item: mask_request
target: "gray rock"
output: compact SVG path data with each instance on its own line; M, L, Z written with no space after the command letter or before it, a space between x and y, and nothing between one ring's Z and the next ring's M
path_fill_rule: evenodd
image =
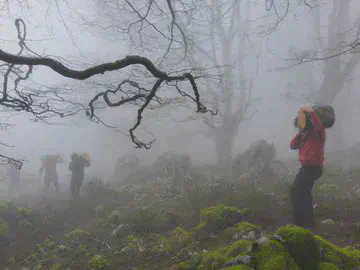
M270 240L267 238L263 236L261 237L257 240L257 242L259 245L263 245L269 242Z
M256 233L255 231L251 231L248 233L243 235L242 238L246 240L253 241L257 240Z
M245 256L237 256L236 258L232 259L225 263L224 267L229 267L239 265L250 265L252 257L248 255L243 255Z
M331 218L327 218L329 219L326 219L321 222L322 224L331 225L335 224L335 223Z
M276 241L282 244L286 243L285 242L281 236L275 234L271 237L271 241L272 240Z
M125 225L124 224L120 224L117 228L112 231L111 236L117 236L121 230Z

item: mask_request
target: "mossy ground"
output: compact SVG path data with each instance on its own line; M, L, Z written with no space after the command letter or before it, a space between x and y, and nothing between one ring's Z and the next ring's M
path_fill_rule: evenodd
M212 196L217 203L213 203L210 197L198 192L195 206L188 202L186 195L175 199L173 195L166 197L158 196L154 185L131 188L134 190L119 191L115 197L107 196L97 200L90 198L80 199L76 206L68 207L68 201L47 201L40 207L35 204L22 205L4 202L0 202L0 234L11 236L14 244L6 250L7 261L3 263L12 269L21 269L25 267L32 269L50 269L54 270L67 269L130 269L182 269L193 270L197 269L262 270L278 270L286 269L295 270L356 269L360 264L360 251L356 249L356 237L339 221L331 228L326 228L327 236L315 235L301 228L286 225L290 219L286 199L276 200L267 194L253 190L245 195L244 187L238 187L222 192L221 188L215 188L217 196ZM322 212L318 215L327 218L340 217L339 212L346 218L357 216L356 203L352 203L354 209L351 213L338 209L344 205L340 199L333 200L337 193L328 200L322 198L317 202ZM251 256L251 260L245 265L230 266L230 262ZM169 212L170 203L174 209L170 211L176 218L171 221L165 211ZM330 186L318 188L319 192L331 192ZM268 240L257 246L256 240L261 236ZM111 234L119 225L124 225L115 236ZM283 243L270 238L275 235L282 239ZM102 202L103 206L101 211L93 211ZM269 191L274 184L267 183L266 190ZM330 215L337 211L337 216ZM169 187L161 186L164 190Z

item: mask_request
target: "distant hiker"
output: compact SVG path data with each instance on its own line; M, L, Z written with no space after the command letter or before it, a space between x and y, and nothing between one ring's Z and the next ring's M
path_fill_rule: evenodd
M84 171L85 167L89 167L90 165L90 156L86 153L81 154L83 155L76 154L78 153L73 153L71 156L71 160L69 164L69 169L71 172L71 182L70 186L71 196L73 198L78 198L80 193L80 190L84 180Z
M7 257L5 254L5 250L9 245L10 247L10 242L9 238L5 235L4 234L0 234L0 263L1 265L5 265L5 262L6 264L8 258ZM0 220L1 222L1 217Z
M329 118L324 117L330 115L324 115L313 109L324 108L326 107L315 107L305 106L300 108L298 116L294 121L294 125L299 129L299 131L291 142L290 147L294 150L299 150L299 160L302 166L299 171L291 188L291 199L293 210L293 221L295 225L310 228L314 228L314 223L312 199L312 189L315 181L320 178L323 172L324 148L326 137L325 128L332 126L335 120L333 112L332 110ZM322 119L318 118L321 114Z
M45 194L46 193L47 193L51 183L53 183L54 186L57 193L58 193L60 189L59 187L57 169L57 164L59 163L63 163L64 161L62 157L58 154L53 154L55 155L46 155L41 157L41 167L39 171L39 177L41 178L43 171L44 173Z
M9 168L8 170L5 179L6 177L9 181L9 198L11 198L11 199L16 197L18 190L20 186L20 169L15 164L11 163L9 164Z

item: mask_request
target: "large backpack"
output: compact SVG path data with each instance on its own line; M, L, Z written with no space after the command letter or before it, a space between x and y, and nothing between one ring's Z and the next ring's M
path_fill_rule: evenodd
M312 106L312 107L319 118L322 122L325 128L330 128L334 125L335 121L335 112L333 107L331 106Z

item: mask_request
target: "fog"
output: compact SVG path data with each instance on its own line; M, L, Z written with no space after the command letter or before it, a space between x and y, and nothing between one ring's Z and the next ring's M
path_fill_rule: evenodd
M360 114L359 70L360 54L360 5L358 0L50 0L0 0L0 263L1 269L155 269L360 269L360 222L360 147L358 121Z
M118 158L126 153L133 152L140 156L144 163L148 164L155 159L158 154L168 150L174 150L191 155L195 163L216 163L216 153L213 141L205 136L207 127L201 119L194 121L174 121L174 118L182 119L196 114L194 103L191 108L173 106L169 112L165 105L156 116L145 110L143 127L150 132L142 130L137 134L140 139L151 141L150 131L156 139L150 150L135 149L127 130L136 122L136 108L128 105L117 108L105 107L99 111L103 120L110 125L116 125L117 131L98 123L91 122L82 109L76 115L54 120L57 124L49 124L32 121L30 113L7 113L10 117L9 123L16 125L1 133L3 142L15 146L11 148L3 147L3 154L26 159L23 170L32 174L36 173L40 166L40 155L48 153L58 153L64 156L66 162L59 167L60 175L67 175L69 158L72 152L90 152L93 161L86 173L100 175L106 178L112 175L114 166ZM300 95L308 92L307 87L309 66L313 67L314 82L320 87L323 78L319 67L325 64L318 61L296 65L292 68L280 69L289 65L289 49L292 48L300 54L305 51L318 51L313 46L314 41L318 40L312 26L314 13L306 6L293 7L273 31L268 30L278 21L275 15L266 11L261 1L243 1L240 8L241 16L250 22L247 34L243 32L240 24L235 27L238 35L246 35L254 46L233 47L233 58L242 50L243 63L233 70L233 76L236 80L239 72L243 72L244 79L253 79L252 97L258 99L252 104L250 114L256 111L252 117L241 122L235 135L232 150L233 155L244 150L253 142L264 139L275 145L279 158L296 158L296 153L289 150L289 141L295 132L292 121L301 105L309 102ZM27 28L27 45L34 51L42 55L57 57L66 65L78 69L120 59L130 54L143 55L154 61L166 51L166 40L156 42L151 36L153 29L144 31L144 51L140 50L139 36L136 29L131 31L130 36L110 27L106 30L96 24L105 25L115 19L111 7L107 6L101 1L76 1L47 4L32 1L27 5L15 1L1 11L1 37L0 48L7 52L16 53L18 49L14 19L19 17L25 21ZM99 91L96 87L95 81L119 83L118 77L123 78L122 71L109 72L84 81L76 81L64 78L47 67L36 67L29 81L24 81L23 86L28 83L35 87L71 84L73 91L72 98L85 105ZM356 67L345 79L352 82L349 87L346 82L344 88L334 101L335 109L340 111L343 107L353 110L343 120L339 120L329 132L328 150L336 143L332 135L337 129L347 130L342 135L342 149L357 142L357 130L355 125L359 96L357 89ZM189 25L188 33L193 32L201 42L210 44L210 37L201 34L205 26L188 22L191 18L184 15L182 25ZM175 70L177 66L171 67L171 61L176 62L185 51L178 48L170 52L170 57L159 68ZM344 25L343 32L349 31L360 9L360 5L352 3L348 20ZM326 17L331 11L331 5L319 8L323 25L329 24ZM123 29L131 21L137 21L136 14L128 12L123 19ZM206 97L210 96L206 83L200 82L199 87L201 96ZM212 64L200 52L195 57L207 68ZM165 30L169 21L167 16L159 25ZM291 99L285 97L288 92L301 98ZM326 26L320 35L327 39ZM167 88L171 95L176 95L175 89ZM247 14L246 4L250 4L251 12ZM113 24L120 23L122 18L118 18ZM153 13L151 20L156 21ZM194 12L193 16L201 15Z

